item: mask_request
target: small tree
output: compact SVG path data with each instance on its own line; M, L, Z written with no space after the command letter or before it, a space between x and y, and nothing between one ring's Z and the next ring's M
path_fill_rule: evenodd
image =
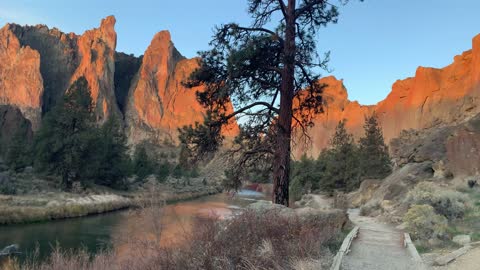
M378 123L377 115L374 113L370 116L365 118L365 122L364 126L365 134L359 141L359 148L361 165L362 177L365 178L381 179L387 176L391 173L391 162L388 151L388 146L384 143L383 133Z
M167 161L163 161L165 162L160 163L158 167L157 173L157 177L160 182L164 182L167 179L171 172L171 164Z
M93 104L87 80L81 76L67 91L62 101L57 104L45 117L35 139L35 164L39 169L60 175L62 179L63 186L67 189L71 189L73 181L79 180L81 173L84 171L85 159L88 155L88 145L92 135L92 130L95 124L95 118L93 112Z
M142 180L149 175L150 175L155 172L154 171L153 164L149 157L147 153L144 145L139 145L135 150L133 161L133 166L135 174Z

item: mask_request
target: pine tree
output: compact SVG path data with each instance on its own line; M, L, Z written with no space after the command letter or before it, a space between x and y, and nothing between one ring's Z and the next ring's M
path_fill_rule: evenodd
M73 181L80 180L80 176L83 171L85 163L85 159L88 155L88 144L91 137L94 124L93 104L87 80L81 76L67 91L64 97L45 117L35 140L35 165L41 170L56 174L61 176L63 186L67 189L71 189Z
M32 161L29 153L31 146L31 139L29 139L27 135L28 131L27 132L28 127L22 126L17 131L13 137L11 142L7 149L6 154L6 163L9 167L15 171L18 171L26 167L31 165Z
M127 176L129 169L129 158L127 152L126 139L119 122L114 117L110 117L103 126L92 131L95 133L89 145L88 156L86 160L90 161L85 165L89 167L82 176L84 178L90 178L94 180L96 184L104 185L114 187L119 187L123 183L122 180Z
M358 150L353 138L352 134L348 133L345 127L346 120L341 120L337 126L333 137L330 144L330 149L324 154L325 162L324 186L329 190L338 189L348 191L355 189L359 184L359 178L360 170L359 165Z
M388 146L384 143L383 133L378 123L377 115L374 113L370 116L365 118L365 122L364 126L365 134L359 141L359 146L362 174L362 178L367 179L367 178L374 179L381 179L387 176L391 173L391 162L388 151Z
M324 58L317 53L317 34L321 27L337 22L339 15L338 4L346 4L348 0L328 2L323 0L248 0L248 12L253 20L251 25L247 26L231 23L219 26L211 43L211 50L201 53L200 68L195 71L186 85L190 87L204 86L203 91L197 93L197 98L211 115L211 122L196 126L196 130L209 130L213 132L188 132L189 136L212 135L213 140L190 139L187 141L199 144L193 148L192 155L197 156L204 150L215 151L220 146L219 125L223 127L239 116L246 120L251 140L258 143L244 145L253 148L241 149L245 154L239 158L239 164L232 166L237 170L233 174L238 180L244 172L246 159L255 160L267 153L272 156L273 203L289 205L289 191L292 126L306 126L312 124L312 116L321 112L323 84L319 83L318 68L326 68L329 58L328 52ZM234 111L230 112L232 99L235 104ZM241 183L236 183L232 186L238 187ZM294 105L294 98L298 104Z

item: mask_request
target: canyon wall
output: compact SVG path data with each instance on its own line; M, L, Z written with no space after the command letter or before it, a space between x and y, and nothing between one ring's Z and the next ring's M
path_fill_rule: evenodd
M114 28L116 21L112 15L101 21L99 28L88 30L81 35L70 33L66 34L55 28L51 29L44 25L30 26L22 26L9 23L0 30L0 105L11 105L20 110L23 117L30 121L34 131L39 128L42 116L51 110L73 82L82 76L86 78L90 86L97 122L102 124L109 116L114 116L124 121L129 144L137 144L145 139L157 144L167 141L175 144L178 140L178 128L203 121L205 110L196 100L196 91L202 88L188 89L182 84L198 66L198 59L186 59L175 48L168 31L163 31L156 34L143 56L138 57L116 52L117 35ZM223 131L226 136L233 136L238 133L238 126L234 122Z
M454 57L453 63L441 69L420 67L416 71L415 77L397 81L393 84L391 92L386 99L373 106L362 106L357 102L348 100L347 92L342 82L333 77L322 78L322 82L328 85L324 92L325 105L323 114L317 115L314 120L314 126L307 131L311 139L308 143L304 143L298 131L295 137L298 143L294 147L294 153L297 158L304 153L316 157L326 147L334 132L336 126L340 120L347 119L347 128L358 139L363 133L364 117L375 112L378 116L387 143L393 138L397 137L402 130L417 129L422 129L454 124L467 120L480 112L479 100L480 92L480 34L473 39L472 49Z
M55 28L51 29L44 25L24 26L9 23L0 30L0 105L7 105L17 108L21 113L21 117L29 121L33 130L38 130L42 116L49 111L78 77L84 76L89 83L98 122L102 123L111 115L124 121L129 143L136 144L146 139L154 143L177 142L178 128L203 121L205 111L196 100L196 92L202 88L188 89L182 83L198 66L199 59L186 59L176 49L167 30L157 33L143 56L138 57L116 52L117 35L114 28L116 20L111 16L102 20L99 27L78 35L71 33L66 34ZM399 135L402 130L430 128L462 122L479 113L480 77L480 35L473 39L473 49L455 57L452 64L441 69L419 67L414 77L395 82L387 98L375 105L365 106L350 100L342 81L332 77L323 78L322 82L328 85L324 92L324 112L314 117L314 126L308 129L310 140L306 144L298 131L295 135L294 153L297 158L304 153L316 157L327 145L339 120L348 119L347 128L358 138L363 134L364 116L377 113L387 142ZM224 131L224 135L233 136L238 133L238 125L233 122Z
M14 24L8 24L2 29L14 34L22 48L34 51L39 55L39 67L31 68L30 72L40 72L42 81L42 91L31 92L39 102L35 104L35 108L45 113L51 109L75 80L82 76L86 78L90 86L92 98L95 104L95 111L98 121L102 122L110 115L119 116L119 112L113 91L115 66L114 57L116 46L115 18L111 16L102 20L100 27L87 31L82 35L77 35L73 33L66 34L55 28L51 29L44 25L30 26L21 26ZM36 81L32 76L26 75L25 82L19 83L15 77L9 80L18 85L27 85ZM34 128L39 126L39 122L32 122ZM0 43L5 43L6 39L1 38Z

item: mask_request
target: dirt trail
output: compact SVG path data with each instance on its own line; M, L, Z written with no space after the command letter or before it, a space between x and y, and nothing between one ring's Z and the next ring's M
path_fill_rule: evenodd
M350 218L354 224L360 227L358 237L353 241L350 253L343 258L341 269L346 270L413 270L415 264L407 250L403 245L403 233L391 226L380 222L375 218L359 216L359 209L348 210Z
M466 254L458 258L454 261L445 266L431 266L431 268L429 269L436 270L479 270L480 268L480 247L478 247L471 250Z

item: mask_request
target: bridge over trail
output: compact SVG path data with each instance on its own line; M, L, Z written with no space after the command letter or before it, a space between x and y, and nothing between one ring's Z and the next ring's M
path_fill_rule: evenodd
M351 209L349 213L350 218L355 225L359 227L358 237L354 239L350 248L350 252L343 258L340 269L345 270L410 270L423 269L415 261L408 251L404 246L404 233L390 225L380 223L376 218L359 216L359 209Z

